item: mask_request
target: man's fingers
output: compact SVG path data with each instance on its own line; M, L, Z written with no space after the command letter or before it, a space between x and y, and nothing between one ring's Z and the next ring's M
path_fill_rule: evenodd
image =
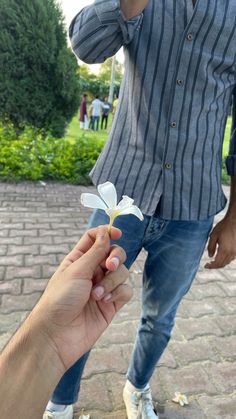
M111 272L116 270L125 262L126 258L126 254L123 248L120 247L116 245L112 245L110 249L110 253L108 256L98 267L93 278L93 285L99 284L103 279L108 272L109 271Z
M111 248L110 254L106 260L104 266L105 264L106 269L110 271L114 271L118 269L119 266L123 264L126 260L126 253L123 248L119 247L121 246L113 245Z
M97 233L96 239L94 243L90 249L77 260L67 268L68 275L72 275L73 277L77 276L84 279L92 279L95 272L104 259L106 258L109 252L110 246L110 237L107 230L100 229Z
M133 291L131 287L129 285L125 284L121 285L114 291L111 302L112 300L114 303L116 312L118 312L125 304L129 302L133 295Z
M129 271L127 269L124 265L121 265L116 271L108 273L101 282L94 287L91 293L91 298L98 301L104 299L107 301L115 289L126 281L129 275Z
M108 231L108 227L107 225L103 225L89 230L84 234L74 248L65 258L62 262L59 269L61 271L65 270L68 267L77 260L92 247L95 242L98 233L99 234L104 234ZM113 226L110 234L110 238L113 240L117 240L121 237L122 233L119 229L118 229L114 227Z
M101 226L88 230L82 237L78 243L76 247L82 252L85 253L89 250L95 241L98 233L103 233L108 232L108 225L101 225ZM110 235L110 239L113 240L117 240L121 237L122 233L120 229L113 227L112 227Z
M213 257L216 251L217 243L218 238L217 235L214 234L214 231L210 236L210 237L209 241L208 246L207 248L209 257Z
M220 251L220 247L219 249L214 260L210 262L205 265L205 268L210 269L217 269L222 268L228 264L232 260L231 257L226 252Z

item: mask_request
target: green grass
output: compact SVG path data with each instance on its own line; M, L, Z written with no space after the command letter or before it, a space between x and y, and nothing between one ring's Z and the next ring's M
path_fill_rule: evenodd
M229 185L230 183L230 178L227 174L225 164L224 162L225 158L228 154L230 137L231 127L232 119L230 116L227 121L225 132L224 144L223 145L223 161L222 178L222 182L225 184Z
M95 141L98 139L102 140L106 140L108 137L108 131L99 129L98 133L97 131L94 132L90 130L86 131L80 129L80 125L79 118L78 116L74 117L69 126L66 134L66 138L72 145L75 141L82 133L86 139L86 134L89 134L89 138L93 135ZM112 121L112 117L110 114L108 122L108 129L110 126Z

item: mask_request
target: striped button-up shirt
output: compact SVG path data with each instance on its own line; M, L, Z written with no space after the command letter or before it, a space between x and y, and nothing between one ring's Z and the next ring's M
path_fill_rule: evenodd
M236 103L236 0L197 0L194 8L192 0L150 0L142 15L128 21L122 14L119 0L98 0L84 9L74 19L70 28L70 35L73 49L78 56L87 63L98 63L113 55L123 46L125 54L125 72L120 91L119 103L109 138L91 174L95 186L108 180L115 184L119 197L124 194L133 197L136 203L146 215L152 215L158 206L159 215L165 219L188 220L204 219L218 212L225 206L226 200L221 187L222 149L225 128L231 97ZM234 116L230 154L226 160L229 175L236 175L236 133Z

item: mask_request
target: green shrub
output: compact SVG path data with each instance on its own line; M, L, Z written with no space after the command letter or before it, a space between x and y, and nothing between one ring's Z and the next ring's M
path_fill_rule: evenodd
M48 132L57 137L63 137L68 123L76 113L80 102L79 93L79 79L77 74L78 68L77 61L71 50L67 45L67 37L62 10L57 0L0 0L0 99L0 118L10 120L18 129L30 125Z
M104 140L99 139L94 133L85 133L79 136L72 143L65 139L58 139L48 136L46 138L38 131L32 128L28 127L17 137L14 130L11 125L6 127L0 126L0 179L9 181L36 180L55 180L64 181L75 184L89 184L90 182L88 174L95 163L104 145Z

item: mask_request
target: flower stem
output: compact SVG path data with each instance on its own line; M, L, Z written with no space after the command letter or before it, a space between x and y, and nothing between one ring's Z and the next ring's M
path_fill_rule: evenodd
M108 228L108 233L111 237L111 230L114 220L114 218L110 218L110 222Z

